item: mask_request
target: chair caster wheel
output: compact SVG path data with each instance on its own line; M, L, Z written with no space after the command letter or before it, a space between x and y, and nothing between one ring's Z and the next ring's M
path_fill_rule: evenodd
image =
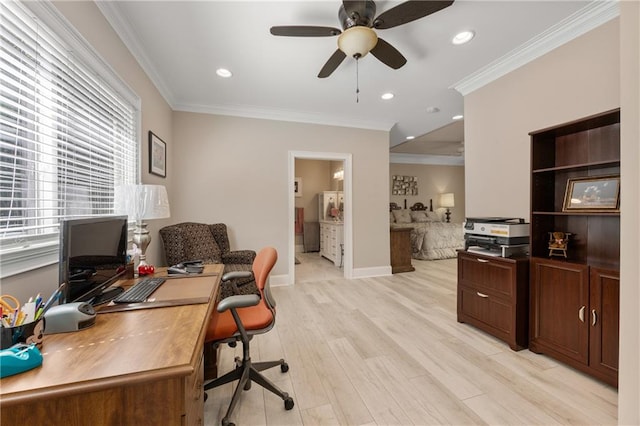
M226 419L223 419L221 423L222 425L223 426L235 426L235 423L227 421Z
M284 401L284 404L285 410L291 410L294 406L294 401L291 397L287 397Z
M243 389L246 391L250 390L251 389L251 385L252 385L250 380L244 385Z
M289 369L289 365L285 362L282 364L281 365L281 371L282 373L286 373Z

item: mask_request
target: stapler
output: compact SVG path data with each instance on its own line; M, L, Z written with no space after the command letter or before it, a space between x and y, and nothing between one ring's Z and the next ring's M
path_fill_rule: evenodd
M17 344L7 349L0 350L0 378L2 378L27 371L42 365L43 358L41 353L35 344Z

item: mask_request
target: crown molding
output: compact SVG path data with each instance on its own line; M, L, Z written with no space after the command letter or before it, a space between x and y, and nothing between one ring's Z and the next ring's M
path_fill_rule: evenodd
M428 155L412 154L394 153L390 153L389 163L394 164L409 164L432 165L439 165L464 166L464 156L450 156Z
M464 96L490 83L541 56L578 37L619 16L620 12L617 0L598 0L590 3L586 6L500 58L459 81L450 87L458 91Z
M130 25L119 9L117 1L96 1L95 4L131 53L132 54L156 87L167 103L171 106L175 103L175 98L172 92L160 76L144 51Z
M351 119L347 120L339 116L333 116L321 115L312 112L296 111L270 108L266 109L254 106L245 105L233 106L198 105L190 104L178 104L173 107L174 111L179 111L231 116L293 122L363 129L372 130L390 131L395 123L391 122L386 122Z

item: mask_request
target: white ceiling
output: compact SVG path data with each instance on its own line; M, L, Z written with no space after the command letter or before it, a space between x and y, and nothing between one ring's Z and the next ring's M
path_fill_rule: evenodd
M504 1L458 0L453 5L425 18L391 29L377 31L378 35L398 49L407 59L407 65L394 71L369 54L360 60L357 75L355 59L348 58L326 79L317 78L318 72L337 47L337 37L300 38L271 36L268 29L277 25L310 25L340 27L338 16L339 1L263 1L100 1L99 7L149 75L173 109L178 110L328 124L390 131L392 152L444 155L458 155L462 139L462 122L453 122L452 116L463 113L463 96L455 88L467 88L481 80L490 81L495 65L504 65L509 58L515 58L513 68L524 62L517 52L529 50L529 57L538 56L553 47L544 41L570 28L572 33L556 39L556 46L591 28L579 29L594 3L589 1ZM467 45L453 46L451 38L460 30L474 30L477 36ZM376 16L401 2L378 0ZM219 66L233 71L233 78L225 79L216 76L215 71ZM395 99L383 101L380 97L385 92L395 93ZM409 143L403 143L409 135L422 136ZM358 103L355 98L357 81L360 90ZM439 112L427 113L428 107L437 107Z

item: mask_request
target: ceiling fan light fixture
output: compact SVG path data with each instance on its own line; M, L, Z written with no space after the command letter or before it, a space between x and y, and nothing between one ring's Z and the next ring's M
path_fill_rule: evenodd
M378 39L377 34L371 28L362 26L357 26L346 29L338 38L338 46L340 50L350 57L362 58L372 49L376 46Z

